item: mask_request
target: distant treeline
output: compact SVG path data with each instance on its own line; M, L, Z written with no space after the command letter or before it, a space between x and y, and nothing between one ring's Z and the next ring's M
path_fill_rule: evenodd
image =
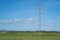
M56 32L54 33L60 32L60 31L12 31L0 30L0 32L5 33L3 32L12 33L27 33L38 32L42 32L51 33Z

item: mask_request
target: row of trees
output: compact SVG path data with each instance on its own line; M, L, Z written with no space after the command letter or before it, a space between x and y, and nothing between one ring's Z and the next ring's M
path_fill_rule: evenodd
M12 31L0 30L0 32L5 33L5 32L10 33L27 33L38 32L45 32L49 33L54 32L60 32L60 31Z

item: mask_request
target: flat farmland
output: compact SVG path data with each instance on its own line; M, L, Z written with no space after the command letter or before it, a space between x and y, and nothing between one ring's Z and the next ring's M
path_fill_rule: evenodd
M56 32L52 33L42 32L43 33L35 32L30 32L32 33L28 32L23 33L17 32L19 33L0 33L0 40L60 40L60 33L54 33Z

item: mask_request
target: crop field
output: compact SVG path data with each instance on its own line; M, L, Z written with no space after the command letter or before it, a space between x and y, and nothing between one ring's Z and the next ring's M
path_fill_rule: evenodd
M33 32L29 33L31 32L22 33L18 32L20 33L0 33L0 40L60 40L60 33L51 33L43 32L41 33L37 32Z

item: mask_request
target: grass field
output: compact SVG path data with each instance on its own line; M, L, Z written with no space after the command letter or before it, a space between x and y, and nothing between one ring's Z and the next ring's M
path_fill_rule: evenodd
M34 32L30 33L0 33L0 40L60 40L60 33L47 33L45 32L41 33L41 35L38 34L40 33Z

